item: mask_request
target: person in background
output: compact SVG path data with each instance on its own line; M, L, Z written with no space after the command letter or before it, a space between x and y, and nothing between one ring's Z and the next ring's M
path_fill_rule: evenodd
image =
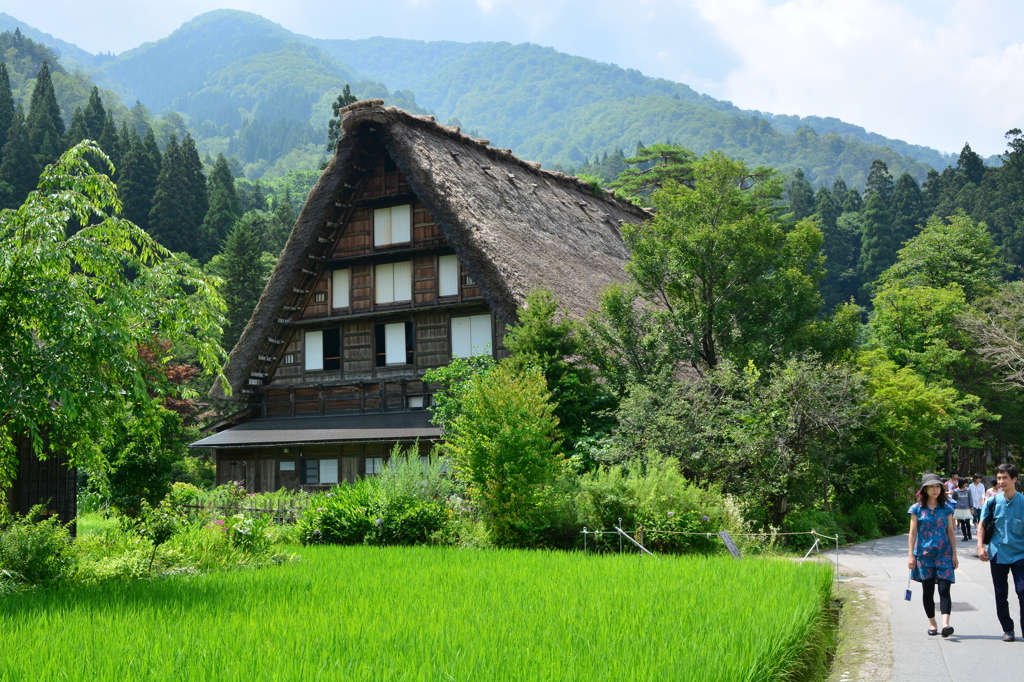
M995 481L994 479L992 486L986 490L984 499L982 504L987 504L988 499L993 496L999 493L998 477Z
M959 488L959 484L958 473L954 471L951 475L949 479L945 482L945 486L947 497L951 498L953 493Z
M993 501L986 502L981 519L982 524L994 523L987 550L982 543L983 533L978 533L978 556L983 561L991 561L990 566L995 595L997 617L1003 630L1003 642L1015 642L1014 623L1009 610L1007 578L1012 571L1014 589L1018 598L1022 622L1024 619L1024 495L1018 494L1016 490L1018 471L1014 465L1004 463L997 467L997 484L1001 494L996 494Z
M918 493L920 501L909 507L910 527L908 546L908 566L911 570L911 579L922 583L923 605L929 624L928 635L940 634L935 618L934 590L938 587L942 620L941 637L949 637L955 630L949 625L951 609L950 587L955 580L954 571L958 567L952 505L948 502L942 480L936 474L925 474Z
M966 480L960 480L958 489L953 494L953 501L956 503L954 513L954 518L958 523L961 533L963 542L968 542L972 539L971 528L971 522L973 518L972 506L972 496Z
M972 514L975 527L980 519L981 510L984 503L985 495L985 487L982 481L981 475L977 473L973 475L973 483L968 487L971 494L972 506Z

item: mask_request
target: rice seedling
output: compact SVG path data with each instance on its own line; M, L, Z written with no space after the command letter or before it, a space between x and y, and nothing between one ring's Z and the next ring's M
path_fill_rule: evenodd
M96 586L18 594L0 598L5 645L0 653L0 679L127 680L629 680L758 681L782 679L800 667L831 594L830 567L779 560L736 560L720 557L664 557L659 561L633 555L593 556L565 553L362 546L302 548L302 561L276 568L175 577L153 582L116 582Z

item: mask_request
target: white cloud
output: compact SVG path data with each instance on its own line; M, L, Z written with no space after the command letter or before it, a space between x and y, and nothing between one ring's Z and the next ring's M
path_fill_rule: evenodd
M1019 26L1020 10L1004 2L945 2L923 9L914 3L879 0L790 0L781 4L758 0L699 0L692 4L743 62L722 80L712 94L733 100L740 106L778 113L812 114L837 117L886 135L955 152L967 141L983 155L1004 151L1003 134L1008 128L1024 124L1019 118L1024 107L1024 48L1010 27Z

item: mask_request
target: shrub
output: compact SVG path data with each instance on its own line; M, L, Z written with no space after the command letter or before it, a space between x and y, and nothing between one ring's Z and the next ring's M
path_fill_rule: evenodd
M344 545L361 544L372 529L373 523L370 516L371 499L369 483L365 478L352 485L343 484L326 493L319 493L311 496L308 507L297 523L297 534L303 544L340 544Z
M784 538L786 546L796 551L805 551L813 546L815 537L807 533L813 530L823 535L832 536L840 535L840 543L845 543L846 539L836 515L818 509L796 509L789 512L786 516L782 531L786 533L802 533L797 535L789 535ZM826 545L835 541L825 541Z
M0 568L8 580L37 584L52 582L61 576L72 560L69 551L70 536L68 531L55 516L41 521L35 520L43 510L43 505L38 505L23 516L16 515L8 517L0 530Z

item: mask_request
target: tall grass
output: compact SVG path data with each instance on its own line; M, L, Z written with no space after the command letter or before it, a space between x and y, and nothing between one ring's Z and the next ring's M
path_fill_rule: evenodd
M682 557L590 556L563 553L459 550L443 548L305 547L301 562L271 569L178 577L156 582L112 583L96 587L13 595L0 599L5 644L0 651L0 679L125 680L687 680L760 681L784 678L803 667L807 644L830 598L831 569L811 562L800 567L788 561Z

